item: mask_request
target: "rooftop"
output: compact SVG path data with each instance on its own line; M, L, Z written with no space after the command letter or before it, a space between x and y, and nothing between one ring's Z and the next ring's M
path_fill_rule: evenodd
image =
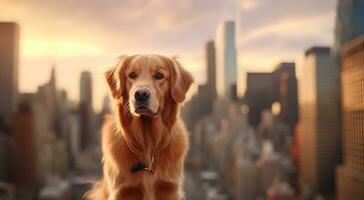
M330 47L324 46L314 46L305 51L305 56L308 56L310 54L330 54Z

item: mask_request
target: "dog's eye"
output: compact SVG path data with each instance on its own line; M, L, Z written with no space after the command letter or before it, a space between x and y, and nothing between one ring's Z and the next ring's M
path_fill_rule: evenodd
M128 77L131 79L135 79L137 76L138 75L134 72L130 72L132 73L129 73Z
M160 80L164 78L163 74L159 72L157 72L154 76L155 79Z

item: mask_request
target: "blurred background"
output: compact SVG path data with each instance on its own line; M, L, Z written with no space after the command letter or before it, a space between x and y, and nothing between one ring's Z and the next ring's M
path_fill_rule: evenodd
M2 0L0 6L0 199L22 199L58 200L81 199L84 193L101 175L100 129L104 115L112 112L102 73L114 64L118 56L123 54L156 53L169 56L178 55L185 67L194 74L198 88L184 107L182 114L190 133L191 147L186 161L185 184L187 199L196 200L264 200L326 199L355 200L364 200L364 0L308 0L302 1L280 0L201 0L197 1L137 0L78 1Z

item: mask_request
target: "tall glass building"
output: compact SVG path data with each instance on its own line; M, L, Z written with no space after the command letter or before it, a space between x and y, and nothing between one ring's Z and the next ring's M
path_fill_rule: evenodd
M335 33L335 48L338 53L340 53L341 46L346 43L353 39L358 37L364 33L364 0L339 0L337 9L337 13Z
M343 146L344 160L343 165L338 168L337 175L337 199L340 200L350 199L354 200L364 199L364 35L343 46L341 58L342 60L342 69L341 73L342 79L342 95L343 127Z
M19 48L19 28L18 24L11 22L0 22L0 131L2 130L5 132L10 132L11 123L11 118L16 109L16 99L18 91L18 70Z
M81 143L81 149L83 150L88 147L87 146L91 144L92 141L94 136L94 132L92 126L93 115L92 96L92 76L90 72L89 71L85 71L81 73L80 86L80 115Z
M364 88L364 30L364 0L339 0L337 10L337 14L335 34L335 53L337 65L341 67L341 92L342 110L343 160L343 164L337 169L336 180L337 199L341 200L348 199L364 199L364 126L363 102Z
M215 99L216 91L216 54L215 45L214 41L209 41L206 43L205 52L206 66L207 86L212 94Z
M232 91L236 89L237 77L237 62L235 32L235 21L223 21L218 27L216 35L216 81L217 93L219 97L228 97L230 100L235 94L236 96L236 91Z

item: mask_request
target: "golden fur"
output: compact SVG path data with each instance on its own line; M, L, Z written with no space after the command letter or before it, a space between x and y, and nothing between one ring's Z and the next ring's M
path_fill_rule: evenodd
M184 199L182 184L183 180L183 165L188 146L188 134L179 115L179 106L185 99L186 94L193 82L191 74L181 67L176 59L157 55L138 55L134 56L122 56L114 68L106 72L106 78L114 104L115 116L106 118L102 131L103 171L104 177L85 195L86 199L131 200L175 200ZM133 103L133 94L138 87L148 87L151 91L149 112L138 113ZM133 173L129 170L140 160L152 166L153 173L143 170ZM164 78L157 77L155 73L161 73ZM136 74L138 77L131 76Z

